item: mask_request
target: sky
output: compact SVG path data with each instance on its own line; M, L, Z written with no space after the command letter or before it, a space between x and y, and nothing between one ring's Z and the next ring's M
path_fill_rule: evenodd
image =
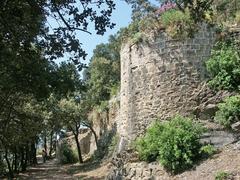
M117 33L117 32L120 28L125 27L131 22L131 7L123 0L117 0L115 1L116 5L116 9L113 12L111 19L113 23L116 23L116 26L112 29L107 29L107 31L103 36L94 34L94 33L91 35L87 33L81 32L80 31L77 35L77 37L82 44L83 49L87 52L88 55L85 61L82 62L87 63L88 63L93 54L93 51L98 44L103 43L107 43L108 41L109 36ZM92 28L89 29L90 32L94 32L94 29Z
M117 0L113 1L116 3L116 8L113 12L112 16L111 17L111 22L115 23L117 25L112 29L107 29L107 32L104 33L104 35L96 35L95 31L94 30L94 26L89 25L89 27L88 31L92 33L91 35L87 33L80 31L77 32L77 37L82 44L82 47L86 52L88 54L85 61L81 60L82 63L87 64L88 64L93 54L93 50L95 49L96 45L103 43L107 43L108 41L109 36L112 35L116 34L119 30L120 28L128 26L129 23L130 25L131 19L131 15L132 9L131 11L131 6L124 1L126 0ZM51 28L56 26L57 25L54 21L54 20L50 18L49 21ZM70 58L64 57L57 60L56 63L58 63L62 61L65 61ZM151 3L156 4L157 4L157 0L150 0Z
M116 23L116 26L112 29L107 29L107 31L103 36L94 34L90 35L86 33L80 32L77 37L79 38L80 42L84 43L83 44L83 49L87 52L88 56L87 57L85 62L84 60L84 63L88 63L93 54L93 51L98 44L103 43L107 43L110 35L114 35L120 28L125 27L131 22L131 15L132 9L131 11L131 6L126 3L125 0L115 0L116 5L116 9L114 10L111 18L113 23ZM160 3L157 3L157 0L150 0L150 2L156 5ZM92 32L94 31L90 27L89 31Z

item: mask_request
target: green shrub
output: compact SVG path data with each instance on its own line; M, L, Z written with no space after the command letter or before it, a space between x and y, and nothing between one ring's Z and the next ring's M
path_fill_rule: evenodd
M158 122L154 123L151 127L147 129L146 135L144 137L137 140L136 145L137 150L139 153L140 159L148 161L152 161L158 159L163 166L168 170L174 173L179 172L192 166L195 160L199 158L201 154L200 151L201 145L199 139L204 129L199 124L195 123L191 120L180 116L177 116L169 122L162 123Z
M111 87L111 94L110 92L111 96L111 97L116 96L118 93L120 89L120 83L118 83L114 85Z
M100 105L97 106L97 109L99 113L106 111L109 109L109 102L107 101L102 101L101 100Z
M59 151L60 155L59 154L60 159L59 159L61 164L75 163L78 162L78 158L77 151L72 149L70 145L68 143L64 142L60 145L59 149L60 147Z
M129 26L125 28L121 31L121 36L120 34L121 39L123 42L128 40L131 39L129 40L133 39L134 35L140 32L139 25L139 21L134 21L130 24L129 25Z
M211 78L210 82L209 80L209 85L213 88L218 90L222 89L229 90L237 90L239 89L240 81L240 54L234 45L225 43L217 43L217 44L213 51L212 52L211 57L206 63L207 69L210 74Z
M205 157L211 156L217 152L215 151L217 151L215 147L209 144L206 145L201 147L200 152L202 155L203 156L207 156Z
M228 128L230 128L232 123L239 121L240 117L240 95L235 95L237 96L232 96L225 99L223 103L219 103L218 106L219 110L216 113L215 117L215 121L219 123L225 127Z
M195 31L195 24L190 15L187 11L185 13L179 10L173 9L172 9L163 13L160 18L161 20L162 25L166 28L166 32L169 33L167 34L174 38L176 37L180 37L181 38L193 35L193 34Z
M217 172L217 174L215 176L215 180L225 180L230 179L228 178L232 175L230 173L222 171L221 171Z
M148 161L148 162L155 161L159 155L159 148L161 145L160 137L164 128L164 125L158 122L155 122L152 126L148 128L146 133L144 137L142 138L137 139L136 144L136 148L139 153L139 156L141 160Z

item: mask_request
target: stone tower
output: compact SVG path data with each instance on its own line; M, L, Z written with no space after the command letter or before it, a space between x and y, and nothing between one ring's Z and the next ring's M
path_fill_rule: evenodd
M203 25L195 36L194 38L188 38L184 40L175 40L167 36L165 32L160 32L158 36L153 40L135 45L128 43L123 46L121 52L121 85L120 106L121 120L117 122L118 133L126 140L130 140L134 139L145 131L147 126L154 120L158 118L163 120L168 118L177 114L186 115L190 115L195 107L198 105L198 102L192 98L195 92L206 78L205 62L209 57L215 38L215 34L213 30L205 25Z

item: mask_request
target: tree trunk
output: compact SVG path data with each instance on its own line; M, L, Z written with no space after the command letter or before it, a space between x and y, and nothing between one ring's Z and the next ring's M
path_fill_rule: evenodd
M36 165L37 163L36 150L35 143L34 140L31 144L31 155L30 160L31 158L31 163L32 165Z
M14 172L18 172L18 155L16 149L14 153L13 167L12 169L14 169Z
M88 126L92 133L93 133L96 145L96 146L98 150L98 140L97 135L95 131L91 125Z
M22 147L21 150L21 171L26 171L25 157L24 147Z
M80 164L81 163L83 163L83 161L81 151L80 144L78 140L78 137L79 133L78 132L74 135L77 147L78 155Z
M26 168L27 166L30 161L29 147L29 145L27 142L25 149L25 155L26 153L25 158L25 162L24 163Z
M8 152L9 151L5 150L5 159L7 163L9 173L8 171L8 173L9 179L13 179L14 176L12 168L10 162L8 158Z
M44 138L44 149L47 154L47 135L45 133Z
M52 157L53 145L53 129L50 134L50 145L49 156Z

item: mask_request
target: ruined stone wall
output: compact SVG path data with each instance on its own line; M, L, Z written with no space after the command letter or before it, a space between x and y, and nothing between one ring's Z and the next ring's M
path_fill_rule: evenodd
M199 101L193 98L193 97L206 77L206 72L204 62L209 58L211 49L214 43L215 37L214 31L204 25L203 25L193 39L189 38L184 40L174 40L168 37L163 31L154 40L133 45L129 43L123 46L121 52L121 86L120 107L121 121L117 122L118 134L128 140L130 140L143 133L148 125L156 118L163 119L179 114L184 115L188 115L192 113L193 109L199 105Z

